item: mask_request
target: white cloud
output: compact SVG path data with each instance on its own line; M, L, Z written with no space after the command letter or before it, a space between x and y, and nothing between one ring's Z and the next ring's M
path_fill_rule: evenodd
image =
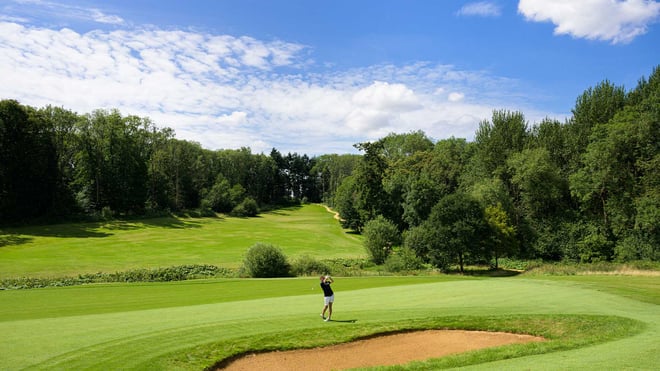
M407 111L415 109L419 107L417 100L413 91L403 84L392 84L380 81L375 81L374 83L356 92L353 96L352 101L360 107L366 107L381 111Z
M11 12L17 14L22 23L30 19L41 18L49 19L49 22L59 22L66 25L70 20L79 21L92 22L111 25L123 25L125 22L123 18L114 14L108 14L103 10L96 8L91 8L77 5L67 4L61 2L42 0L8 0L6 6L11 9Z
M470 3L463 6L456 14L460 16L470 16L493 17L499 17L501 14L501 9L496 3L485 1L480 2Z
M101 108L117 108L123 113L151 118L159 127L173 127L178 138L196 141L209 149L251 147L254 152L268 152L274 147L283 152L315 154L354 152L353 143L378 139L392 132L402 133L420 129L437 139L453 136L471 139L480 121L490 117L493 109L507 108L518 109L509 105L520 101L515 92L506 91L516 82L477 71L461 71L452 66L427 63L416 63L405 65L379 65L321 74L307 71L308 48L300 44L188 31L146 28L80 33L65 28L56 30L0 21L0 99L16 99L24 104L41 107L51 104L84 113Z
M466 96L462 93L458 92L453 92L448 95L448 100L451 102L458 102L464 99L465 97Z
M517 11L528 20L539 22L551 22L556 25L554 33L560 35L570 35L577 38L581 38L610 41L614 44L619 43L629 43L636 37L645 33L649 24L655 22L660 16L660 3L650 0L557 0L550 1L540 0L520 0Z
M120 17L116 15L105 14L101 10L97 9L90 9L89 14L91 19L99 23L112 24L116 25L120 25L124 23L124 20Z

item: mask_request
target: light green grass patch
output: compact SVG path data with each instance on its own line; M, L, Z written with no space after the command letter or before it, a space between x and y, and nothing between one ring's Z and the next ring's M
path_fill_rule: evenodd
M441 277L420 278L379 277L346 279L337 276L334 322L326 323L318 317L323 302L316 278L267 280L212 280L195 286L194 281L163 284L132 284L0 292L0 307L10 319L0 322L0 350L6 369L198 369L208 366L230 354L241 353L240 344L252 349L270 338L272 348L281 349L303 345L318 331L338 339L417 326L460 326L467 329L501 329L549 336L554 344L540 355L538 349L516 348L504 351L509 359L482 353L459 363L477 368L517 369L540 365L567 364L566 358L569 353L573 369L596 369L592 364L602 367L606 362L613 369L622 369L634 362L638 369L649 369L658 364L658 339L660 320L656 305L597 290L594 286L571 282L514 278L445 279ZM84 289L99 290L77 303L73 301L69 309L63 300L55 312L33 308L29 318L21 318L17 308L38 303L40 293L73 297ZM588 332L599 326L605 327L601 338ZM95 308L90 298L98 296L103 304ZM148 308L139 308L139 297L150 303ZM14 301L12 310L7 309L5 298ZM227 344L228 352L219 348L218 344ZM34 295L30 300L18 293ZM99 307L115 308L105 312Z
M319 258L360 258L365 256L361 237L344 229L322 205L305 205L266 213L254 218L235 218L220 216L213 218L188 218L166 217L128 221L117 221L93 223L76 223L16 228L4 228L0 230L0 278L17 277L52 277L75 276L82 273L113 272L141 268L154 268L188 264L210 264L227 268L238 268L241 264L245 253L254 243L261 242L276 245L291 259L303 255Z

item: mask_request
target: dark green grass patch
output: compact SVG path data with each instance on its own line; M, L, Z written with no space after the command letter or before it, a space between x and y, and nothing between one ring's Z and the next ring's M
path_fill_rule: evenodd
M508 315L479 317L469 316L441 317L378 323L343 323L330 329L326 327L305 329L284 332L263 334L205 344L162 358L156 368L177 369L214 369L225 366L235 359L244 355L264 352L314 348L338 344L381 335L432 329L493 331L526 334L544 337L546 341L537 343L519 344L468 352L463 354L416 362L403 366L384 367L381 369L404 370L422 370L451 368L525 356L566 350L604 342L633 335L642 331L646 325L633 319L611 316L577 315Z

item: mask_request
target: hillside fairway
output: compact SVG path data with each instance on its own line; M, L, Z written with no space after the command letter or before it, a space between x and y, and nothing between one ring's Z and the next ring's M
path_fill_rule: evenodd
M655 369L660 362L660 310L652 298L658 291L657 277L611 277L604 286L595 281L531 279L520 277L497 278L433 277L337 278L334 322L324 322L318 317L322 301L316 278L244 280L210 280L152 284L120 284L10 291L0 292L0 351L3 369L182 369L197 370L208 367L246 346L248 350L275 343L278 350L309 346L312 342L344 340L403 328L450 327L496 331L522 329L535 335L550 335L551 341L535 344L531 349L517 344L494 352L480 351L477 358L450 358L471 369ZM613 288L618 280L627 281L627 287L642 287L649 300L643 301L618 295ZM603 328L602 339L585 340L579 336L593 328ZM430 361L414 369L449 367ZM565 334L552 334L553 328L567 329ZM513 359L500 359L503 354Z
M140 268L155 268L189 264L210 264L227 268L236 268L240 266L248 248L258 242L276 245L291 259L304 255L319 258L360 258L366 256L361 237L341 228L334 215L318 204L309 204L264 213L254 218L236 218L223 216L198 218L169 216L160 218L90 223L73 223L53 225L0 229L0 278L21 277L51 277L76 276L81 273L114 272Z

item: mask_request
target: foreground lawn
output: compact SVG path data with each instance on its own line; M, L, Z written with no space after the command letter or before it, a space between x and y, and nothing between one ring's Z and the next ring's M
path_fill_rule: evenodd
M628 277L615 277L604 283L588 281L515 277L503 278L401 277L338 278L334 286L337 294L335 322L323 323L318 316L322 301L316 278L245 280L213 280L152 284L119 284L0 292L0 351L3 369L203 369L226 357L251 349L280 349L316 345L320 342L339 342L373 333L418 328L456 328L517 331L546 336L550 341L528 345L518 345L426 362L397 369L422 369L463 366L476 369L655 369L660 362L660 312L656 304L620 295L615 287L619 281L625 288ZM641 288L637 295L652 297L657 294L655 285L632 284Z
M113 272L141 268L154 268L188 264L210 264L227 268L235 268L240 266L247 249L258 241L279 246L289 258L307 255L318 258L353 258L365 256L360 236L345 231L327 210L322 205L305 205L262 214L255 218L183 218L167 217L129 221L113 221L105 223L84 223L0 229L0 278L17 277L50 277L75 276L82 273Z

